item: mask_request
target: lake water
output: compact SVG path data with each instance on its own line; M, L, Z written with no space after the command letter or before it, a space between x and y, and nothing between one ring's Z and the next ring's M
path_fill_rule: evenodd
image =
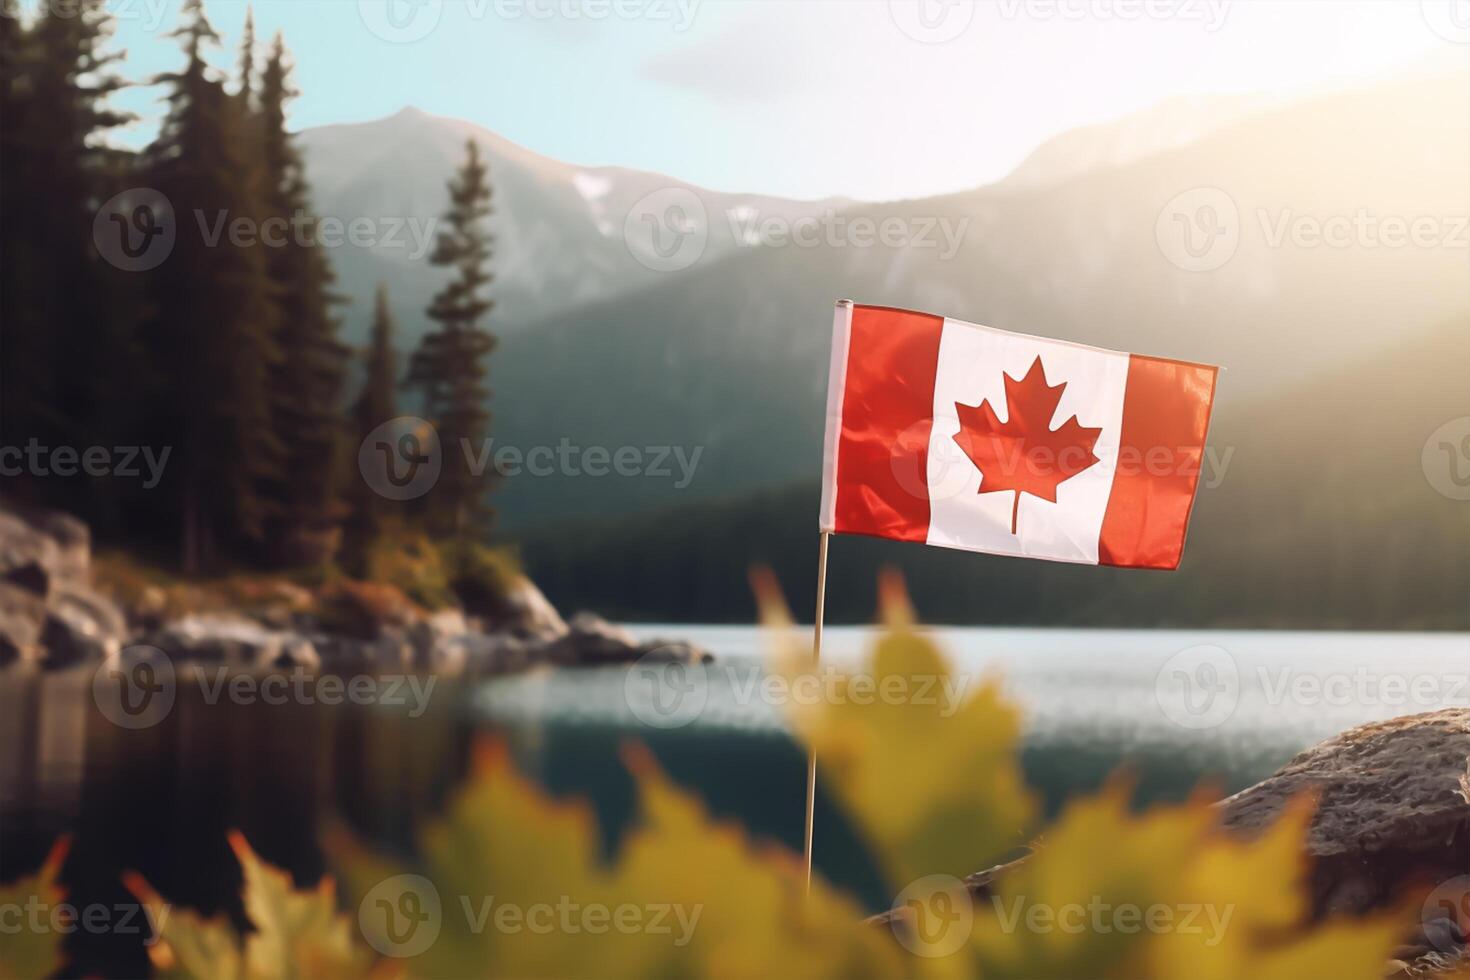
M0 881L34 868L58 833L75 836L64 882L78 904L126 902L120 872L135 868L179 904L240 915L235 862L225 843L225 830L240 828L263 856L307 882L328 870L315 836L325 820L342 820L375 845L407 852L462 777L472 740L487 734L507 741L520 768L554 793L591 799L610 853L634 814L633 788L617 751L630 738L646 743L675 781L699 793L716 816L740 821L754 836L801 849L806 758L786 730L781 705L759 696L762 635L752 628L638 625L640 638L688 638L717 655L703 668L570 670L470 683L441 679L421 716L393 706L210 702L197 687L179 683L176 704L160 723L136 731L117 726L97 711L88 670L49 674L0 673ZM1051 812L1124 765L1136 773L1138 803L1181 798L1204 780L1229 793L1264 777L1309 745L1357 723L1470 703L1470 634L934 629L964 685L994 672L1025 712L1022 767ZM819 793L815 859L823 873L877 910L889 900L858 838L831 800ZM78 933L68 941L80 971L135 976L145 967L142 948L116 937ZM830 628L824 639L824 664L854 666L873 637L870 629Z
M1163 750L1197 757L1200 767L1235 783L1332 734L1366 722L1445 707L1470 707L1470 634L1048 629L1020 628L936 628L928 631L953 663L961 690L994 673L1025 712L1027 745L1109 745L1121 753ZM755 627L648 625L630 627L643 640L674 636L691 640L717 655L715 664L684 670L665 684L637 683L621 668L513 678L484 688L476 703L489 717L525 725L621 727L633 731L650 726L734 735L786 732L783 706L762 695L757 685L766 639ZM870 627L831 627L824 632L823 663L849 669L861 663L876 634ZM695 705L670 706L670 696L681 685Z

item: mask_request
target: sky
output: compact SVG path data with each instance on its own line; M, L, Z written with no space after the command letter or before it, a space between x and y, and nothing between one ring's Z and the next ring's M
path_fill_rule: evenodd
M1175 96L1220 93L1285 93L1340 85L1426 59L1470 58L1470 0L993 0L296 0L255 0L256 31L263 42L281 30L297 65L293 128L376 119L408 106L481 124L542 154L584 165L617 165L664 173L715 189L812 199L835 195L872 200L904 199L973 187L1002 177L1049 137L1069 129L1125 116ZM177 40L167 36L178 18L180 0L108 0L119 21L114 43L127 52L123 72L135 80L178 67L182 58ZM246 5L236 0L208 0L206 9L224 41L211 60L233 67ZM151 137L161 110L157 88L131 91L120 102L145 118L120 140L136 146Z

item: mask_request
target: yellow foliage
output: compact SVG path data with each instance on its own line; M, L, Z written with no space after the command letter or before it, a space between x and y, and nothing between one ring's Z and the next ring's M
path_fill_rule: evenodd
M1314 801L1300 798L1254 840L1226 833L1205 797L1134 812L1131 783L1115 778L1096 796L1071 802L1052 825L1036 833L1037 804L1019 768L1020 717L992 678L971 686L918 627L895 578L883 584L885 631L862 664L832 674L791 633L789 616L770 577L756 576L763 617L777 638L770 668L793 690L821 692L790 699L792 728L819 758L820 778L864 837L895 897L893 925L865 923L860 905L817 875L807 894L800 857L775 844L752 840L739 824L713 819L699 800L670 783L646 750L630 745L623 753L638 790L639 816L611 856L603 855L594 813L584 801L556 801L515 771L504 745L479 746L470 779L420 839L418 868L371 852L338 828L326 835L356 916L340 914L330 882L296 891L287 875L262 863L236 834L231 840L245 872L245 908L255 930L242 939L228 922L163 908L160 897L135 875L127 880L163 933L150 952L159 974L169 977L354 977L402 972L421 977L715 977L978 977L995 980L1091 977L1289 980L1304 977L1377 980L1408 919L1396 912L1355 920L1311 921L1303 843ZM17 975L15 962L55 966L55 948L20 947L0 934L0 977ZM1024 852L977 895L961 882L962 875ZM23 889L51 889L59 858Z
M503 746L488 744L478 751L475 777L450 807L447 818L423 834L424 876L383 864L339 834L328 839L366 903L384 899L382 915L364 914L375 947L404 958L412 976L597 977L701 976L766 978L771 976L894 977L905 971L897 950L882 932L862 924L862 911L852 900L821 883L806 898L800 861L780 848L753 843L739 825L714 822L696 799L672 786L646 753L632 748L626 754L638 784L642 818L610 863L599 858L595 821L585 805L552 801L513 770ZM410 908L435 910L423 927L437 934L427 945L395 913Z
M992 677L974 686L975 678L953 672L931 640L918 631L897 579L885 578L882 590L887 631L878 641L865 670L836 675L812 659L808 648L792 636L789 615L770 577L760 572L753 578L764 622L773 632L772 666L793 690L822 691L823 698L792 697L791 722L799 738L817 753L823 785L834 789L870 842L875 855L895 882L934 873L978 870L1026 843L1037 805L1025 787L1016 752L1020 731L1020 712L1001 697L998 679Z
M185 910L174 909L138 874L125 875L124 883L146 908L149 920L159 931L148 951L157 975L172 980L268 980L343 980L368 976L389 977L398 972L391 964L375 964L373 953L361 944L348 919L338 912L334 884L326 877L314 889L296 890L288 874L261 861L239 833L230 833L230 842L244 873L243 897L246 914L255 930L242 938L224 915L211 920Z
M69 848L70 838L62 837L55 842L39 870L34 874L0 886L0 914L11 912L23 917L20 922L0 922L0 980L29 980L50 975L59 969L65 960L61 949L63 934L56 926L63 925L52 913L57 912L66 895L56 881ZM32 928L31 909L35 910L45 928Z

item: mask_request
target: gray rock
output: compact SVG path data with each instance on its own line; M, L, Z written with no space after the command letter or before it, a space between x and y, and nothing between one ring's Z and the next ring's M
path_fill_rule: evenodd
M1348 730L1305 751L1269 778L1219 803L1224 828L1252 837L1277 819L1287 802L1305 791L1318 794L1318 804L1305 846L1312 861L1313 913L1357 915L1390 905L1406 894L1424 894L1436 884L1470 873L1470 709L1450 709L1375 723ZM1398 954L1399 964L1416 977L1462 961L1465 955L1461 925L1434 918ZM989 899L996 882L1024 862L1024 858L968 876L965 883L978 899ZM891 928L903 928L903 914L889 911L869 920Z
M171 623L146 638L145 642L162 650L177 664L208 663L244 667L288 669L296 667L317 668L323 660L311 639L295 632L272 629L242 615L210 613L191 615Z
M90 583L90 534L85 524L72 517L52 511L0 511L0 665L21 659L32 660L51 670L99 661L116 653L128 637L126 619L111 600L93 590Z
M502 597L491 619L494 632L527 638L551 639L566 634L568 626L556 609L535 584L528 579L520 578L515 589Z
M127 639L126 625L119 611L109 601L85 589L73 586L63 586L54 593L48 605L48 611L40 642L44 650L43 665L49 669L62 669L84 663L96 663L117 654Z
M15 584L21 584L43 596L48 594L53 583L60 582L85 585L88 581L90 565L90 534L85 524L70 516L56 512L0 510L0 577Z
M1307 791L1318 794L1318 807L1308 834L1307 849L1313 860L1312 880L1317 914L1340 913L1358 914L1392 901L1402 890L1421 882L1441 882L1470 871L1470 796L1464 784L1470 757L1470 709L1449 709L1356 727L1306 750L1272 776L1220 803L1225 827L1249 835L1272 823L1290 798Z
M40 656L40 641L47 614L44 600L32 592L0 581L0 668L24 660L37 660Z
M43 597L49 592L51 579L61 570L60 545L15 512L0 511L0 578L13 585L23 585L27 590Z

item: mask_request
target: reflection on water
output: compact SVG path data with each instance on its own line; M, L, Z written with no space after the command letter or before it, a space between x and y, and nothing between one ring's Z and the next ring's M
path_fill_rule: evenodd
M440 679L420 718L404 706L236 703L180 676L174 706L158 724L132 731L110 722L93 700L90 671L0 675L0 881L34 869L57 834L75 835L64 878L75 904L128 902L118 875L136 869L178 903L238 916L238 871L223 835L241 829L264 857L310 883L326 870L315 834L326 821L342 821L380 846L411 850L415 828L440 808L445 794L462 777L473 737L491 731L508 740L521 767L555 792L591 797L603 821L605 847L613 848L634 807L631 782L618 759L618 745L629 737L645 741L676 780L701 792L717 815L738 818L757 836L800 848L805 762L786 730L779 705L761 695L758 634L750 629L659 626L646 632L690 637L718 654L716 663L680 681L703 697L702 709L671 728L649 724L648 691L614 668L506 678L469 687ZM942 640L968 683L996 671L1026 709L1025 769L1051 810L1124 764L1137 771L1140 801L1180 798L1206 777L1227 792L1250 785L1320 738L1367 720L1470 702L1470 636L1131 632L966 629L942 631ZM858 841L825 798L818 808L817 861L827 875L877 908L887 901ZM147 969L137 938L78 934L68 940L79 972L135 976ZM862 629L829 630L828 662L852 664L868 637Z

